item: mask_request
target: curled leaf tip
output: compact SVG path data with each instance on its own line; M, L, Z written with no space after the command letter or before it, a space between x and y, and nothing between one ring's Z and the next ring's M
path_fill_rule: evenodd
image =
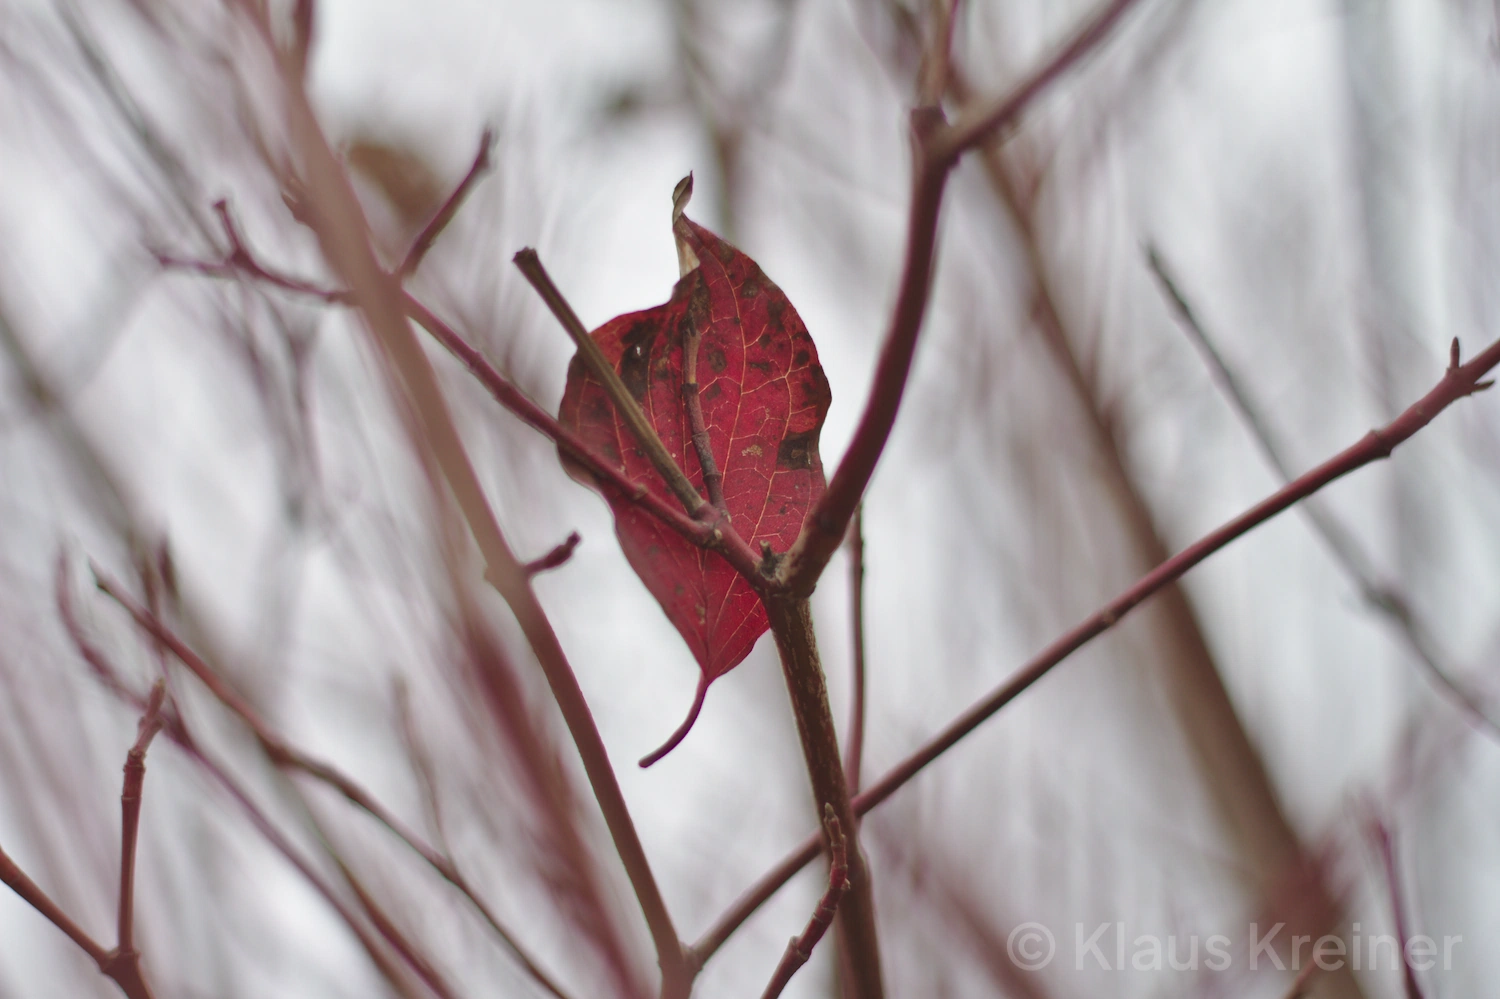
M679 261L679 277L685 277L699 266L699 260L692 246L682 230L684 212L693 192L693 176L691 172L674 187L673 198L672 225Z
M681 743L696 722L704 702L709 682L708 676L704 675L698 684L693 703L685 720L671 735L664 744L640 760L638 765L643 769L648 768L663 758Z
M673 203L673 212L672 219L674 223L681 217L692 196L694 179L692 171L680 181L674 188L672 199Z

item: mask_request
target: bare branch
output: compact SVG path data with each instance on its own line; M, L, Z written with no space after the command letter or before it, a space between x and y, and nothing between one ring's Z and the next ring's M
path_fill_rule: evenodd
M884 989L872 883L869 869L859 845L857 819L852 805L827 694L826 680L819 657L808 600L782 595L766 595L763 601L780 657L807 771L820 816L830 808L848 842L848 895L839 911L840 938L845 954L854 994L863 999L882 999Z
M841 898L849 886L847 859L847 844L831 806L824 805L824 825L827 836L830 858L830 866L827 889L820 899L804 932L791 940L761 999L777 999L796 972L808 961L814 948L831 924Z
M1364 466L1389 457L1393 450L1429 424L1438 414L1458 400L1486 389L1486 375L1500 363L1500 341L1496 341L1468 363L1451 365L1436 386L1384 428L1370 431L1365 437L1156 567L1078 626L1058 638L991 693L982 698L852 801L856 815L866 814L1066 658L1109 629L1149 597L1228 544L1332 482ZM691 950L696 959L705 962L748 916L819 852L819 839L812 835L746 891Z
M110 952L95 941L69 917L60 908L4 851L0 848L0 880L65 934L104 970Z
M1299 508L1334 556L1334 560L1359 590L1366 603L1396 626L1431 679L1454 700L1462 712L1492 739L1500 740L1500 724L1489 716L1481 700L1453 678L1453 671L1444 664L1429 631L1412 614L1410 602L1388 585L1378 582L1370 568L1371 561L1352 533L1323 505L1314 498ZM1146 246L1147 260L1180 322L1204 358L1212 376L1254 438L1263 456L1285 483L1294 478L1274 441L1268 422L1223 359L1155 247ZM1450 351L1450 365L1458 365L1456 339Z
M937 161L952 162L966 151L988 140L996 131L1014 122L1027 107L1058 78L1081 62L1095 50L1137 0L1112 0L1090 18L1055 54L1011 92L964 111L933 145L930 153Z
M127 755L122 796L122 834L121 869L118 905L118 951L134 953L134 870L145 770L145 756L150 743L163 725L161 713L166 693L165 681L159 678L150 690L145 711L140 721L138 738Z
M560 999L567 999L559 988L473 889L454 863L444 854L425 842L364 788L332 766L315 759L277 736L241 696L232 690L210 666L174 632L122 590L117 583L95 569L99 588L119 605L152 640L160 643L209 689L210 693L248 726L269 759L276 766L306 775L328 786L383 825L466 898L532 978Z
M912 133L916 159L905 258L898 294L865 409L847 451L828 486L807 519L801 536L783 561L777 580L796 595L808 595L842 539L883 451L900 407L929 296L936 248L937 221L948 174L961 155L1003 125L1014 121L1042 91L1100 44L1135 0L1114 0L1079 31L1070 42L1011 92L947 126L938 107L916 108L912 113Z
M899 292L863 414L849 446L828 486L806 519L801 534L780 564L779 581L794 594L809 595L830 558L843 540L849 522L864 493L894 425L909 374L929 296L935 252L938 215L949 171L948 164L937 163L925 154L930 135L941 127L941 111L930 107L912 112L912 130L917 162L908 222L907 248Z
M665 446L636 401L545 269L534 249L527 247L517 252L513 262L532 285L576 345L578 354L591 374L598 379L638 443L671 491L676 495L688 513L701 519L712 515L713 507L697 490Z
M413 241L402 263L395 273L398 280L403 281L413 275L437 238L450 223L475 184L492 167L491 156L494 143L494 131L488 127L483 130L475 157L468 171L434 216Z

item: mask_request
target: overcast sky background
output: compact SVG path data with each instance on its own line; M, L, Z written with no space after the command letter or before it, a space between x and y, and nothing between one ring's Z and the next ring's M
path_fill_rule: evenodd
M1101 52L1036 105L1007 149L1037 176L1032 249L973 156L958 170L945 207L936 288L905 407L868 497L869 780L1143 571L1038 318L1031 264L1043 261L1071 345L1162 539L1175 551L1274 489L1278 482L1165 304L1141 248L1159 246L1237 375L1269 414L1292 468L1306 469L1388 420L1438 380L1454 334L1471 355L1500 331L1497 10L1468 0L1142 0ZM213 257L212 200L225 196L266 262L326 281L313 240L292 222L250 138L254 121L277 149L276 106L250 36L213 3L140 3L164 20L154 29L124 0L0 5L0 318L7 331L0 384L0 844L101 937L112 924L119 768L135 722L91 677L57 621L52 579L61 548L90 629L143 689L156 667L150 650L86 584L88 557L130 579L125 527L168 543L203 640L284 736L347 769L419 829L428 823L394 710L393 677L403 676L438 770L455 852L529 946L581 997L604 984L526 867L526 824L441 659L451 638L430 507L363 332L337 309L158 268L150 250ZM665 301L678 274L668 215L674 183L694 171L693 218L732 237L785 291L811 330L835 395L821 450L831 472L857 421L902 260L914 48L887 6L863 0L734 3L321 0L311 84L330 139L414 153L442 191L464 172L485 125L497 129L496 165L412 284L546 407L556 408L572 348L508 261L534 245L588 326ZM954 928L953 879L979 901L992 930L1038 920L1069 944L1075 924L1127 921L1131 933L1245 936L1258 875L1224 825L1161 662L1159 623L1147 613L1073 658L904 789L867 823L892 995L993 995L992 948ZM1393 830L1415 931L1465 937L1454 969L1422 978L1429 997L1474 995L1500 974L1490 942L1500 931L1500 747L1456 710L1295 511L1195 569L1186 587L1236 712L1304 844L1330 842L1351 921L1389 928L1390 894L1359 817L1376 813ZM563 474L549 445L495 406L444 356L438 364L511 545L534 558L577 529L583 545L537 587L594 711L674 918L690 940L813 826L804 776L771 639L712 688L695 731L655 769L634 766L685 714L697 676L692 657L620 556L606 506ZM366 996L382 988L346 930L190 761L163 740L152 749L139 871L145 951L161 995ZM1459 403L1387 462L1327 489L1325 501L1470 691L1499 694L1500 399ZM535 989L433 878L329 795L315 808L469 994L528 995ZM980 92L1005 90L1092 8L1079 2L963 3L955 57ZM0 997L113 994L61 935L9 894L0 897ZM695 995L756 995L820 891L805 871L712 959ZM1289 976L1075 971L1067 952L1038 979L1048 996L1283 996ZM319 844L241 730L190 689L200 733L240 769L304 849ZM848 585L841 555L814 598L836 717L848 713ZM652 967L645 928L580 777L585 825L642 968ZM169 154L155 160L100 87L79 40L92 40ZM579 769L523 643L499 603L490 609L569 768ZM358 178L378 230L398 247L398 216L372 173ZM23 352L62 394L55 411L38 412L23 376ZM826 944L785 995L831 995ZM711 136L732 118L742 143L729 184ZM1362 976L1369 997L1401 995L1396 974ZM684 38L706 68L684 69Z

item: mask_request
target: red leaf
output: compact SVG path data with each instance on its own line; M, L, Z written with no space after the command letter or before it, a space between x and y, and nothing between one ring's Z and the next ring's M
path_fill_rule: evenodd
M674 221L675 237L697 257L698 266L683 276L665 305L615 318L591 334L681 468L706 497L703 472L693 441L684 392L685 339L698 332L697 375L704 422L731 524L757 552L765 541L779 555L795 542L807 512L825 487L817 441L832 397L813 343L790 301L748 256L683 216ZM627 559L688 644L703 673L691 714L669 743L642 763L646 766L675 745L692 725L708 684L740 663L769 626L765 612L753 588L718 554L697 547L633 503L629 497L565 460L571 474L602 492L614 512L617 534ZM632 478L672 503L678 503L616 412L602 385L576 355L569 368L559 419Z

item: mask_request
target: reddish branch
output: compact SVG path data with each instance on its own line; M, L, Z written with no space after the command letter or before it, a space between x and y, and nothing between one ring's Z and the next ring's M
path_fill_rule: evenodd
M581 535L575 531L570 533L566 540L555 547L545 555L524 564L523 568L527 575L531 576L560 567L570 559L575 549L581 542Z
M1055 55L1011 92L964 111L931 148L931 156L938 161L954 161L964 152L985 142L997 131L1013 123L1027 106L1059 77L1080 63L1099 46L1137 0L1112 0L1092 16Z
M368 223L347 176L328 143L302 83L280 51L265 9L242 0L241 5L268 53L281 62L287 131L313 211L311 222L324 256L349 288L381 358L395 395L405 399L415 420L412 441L433 471L434 488L446 487L462 516L485 563L485 576L511 609L541 668L570 733L618 855L630 881L655 946L665 992L686 997L691 982L682 947L591 712L563 648L522 567L511 550L462 441L431 362L408 323L400 283L382 268L373 247ZM635 992L633 983L621 981L622 989Z
M767 595L763 601L779 653L808 774L820 815L831 810L847 840L849 893L839 912L840 939L847 961L853 995L863 999L879 999L884 993L873 889L869 870L859 846L857 818L852 806L827 693L826 677L820 662L808 599Z
M743 575L764 584L764 578L758 571L759 559L738 534L705 510L706 519L696 519L666 502L642 484L631 479L509 382L480 352L413 295L401 291L405 313L459 360L499 404L553 442L569 457L694 544L717 551ZM326 288L265 266L254 254L235 225L224 201L215 203L230 247L220 261L205 261L157 253L157 260L164 266L222 279L249 278L297 295L308 296L330 304L350 305L354 302L348 290Z
M856 808L862 813L885 799L930 762L1087 642L1111 627L1143 601L1234 540L1337 479L1368 464L1385 458L1450 405L1494 384L1484 378L1500 361L1500 340L1465 364L1458 364L1458 340L1454 338L1450 366L1434 388L1384 428L1370 431L1364 438L1164 562L1071 631L1057 639L1002 686L969 709L904 762L893 769L856 799Z
M437 238L450 223L475 184L492 167L491 154L494 142L494 132L487 127L481 135L478 150L468 171L428 223L413 241L402 263L395 273L398 279L403 281L413 275Z
M1089 20L1057 53L1009 93L963 115L952 125L945 124L940 107L923 107L911 113L916 162L904 263L897 297L865 408L847 451L829 485L808 518L803 533L780 566L779 581L794 594L810 595L823 569L843 539L852 516L869 483L893 427L909 375L930 292L936 249L939 212L948 175L963 153L987 139L995 130L1012 123L1050 84L1079 63L1100 44L1136 0L1115 0Z
M809 960L813 949L830 926L841 899L849 886L846 840L831 807L824 806L824 823L830 857L828 885L803 933L791 940L761 999L777 999L796 972Z
M1500 739L1500 726L1487 712L1482 700L1453 678L1453 670L1445 664L1433 638L1412 613L1409 602L1390 586L1378 582L1370 568L1370 562L1353 535L1325 508L1313 500L1300 508L1332 553L1336 562L1359 590L1367 604L1395 625L1432 680L1455 701L1464 714L1493 739ZM1203 355L1213 377L1251 433L1267 461L1285 482L1294 478L1273 439L1270 427L1224 360L1154 246L1147 246L1147 261L1183 327Z
M1051 60L1009 95L966 116L950 129L937 108L921 108L913 114L916 163L905 260L897 299L866 407L847 453L773 581L759 577L754 556L722 518L706 524L714 545L766 596L781 648L816 795L854 835L855 824L824 692L820 712L814 711L822 680L805 601L841 541L889 437L907 381L930 291L939 210L948 174L961 153L1015 118L1040 92L1099 43L1134 0L1114 0ZM379 270L359 210L306 103L294 61L286 74L292 132L301 147L317 214L309 217L329 259L347 278L351 292L329 292L263 270L244 252L226 212L221 212L232 241L231 257L222 265L186 264L206 273L246 272L287 290L358 305L391 360L393 373L410 393L430 447L456 495L490 569L491 578L515 610L553 686L647 916L669 980L685 965L615 786L596 733L576 717L587 712L562 653L486 505L429 366L401 319L414 311L396 276ZM861 992L870 998L882 994L871 895L856 845L850 862L853 891L844 926L858 928L849 944L866 950L854 963ZM655 435L643 419L636 435L692 518L709 522L713 503L704 503L668 454L663 462L648 444ZM551 285L534 254L523 251L516 260L587 356L593 341ZM897 773L859 799L874 804L911 775ZM483 166L484 149L451 201L453 209ZM446 205L429 228L433 237L453 215ZM615 392L617 405L628 418L631 408L628 393ZM431 238L420 238L408 258L418 260ZM607 385L613 370L595 360L596 373ZM255 18L269 45L269 25Z
M124 770L124 782L121 799L122 813L121 868L118 908L116 960L135 965L135 975L139 976L139 955L134 946L134 908L135 860L145 772L145 758L148 747L163 725L161 714L166 692L165 682L159 679L152 689L139 725L137 740L128 752Z
M595 452L576 434L566 428L501 375L478 351L449 326L408 293L403 293L407 314L456 357L503 407L556 443L563 452L684 537L700 546L716 550L743 575L757 575L758 559L737 532L720 530L715 523L695 519L649 490L644 484L631 480L620 469Z
M247 702L232 689L189 645L106 575L95 569L98 588L123 608L152 642L160 644L205 686L216 699L244 722L272 763L281 769L301 773L326 785L379 822L424 860L433 870L454 886L473 906L532 978L554 995L564 999L564 994L475 892L454 863L411 830L363 787L334 767L313 758L276 735ZM67 604L61 604L64 621L83 655L100 675L114 676L96 649L86 642ZM116 683L109 684L118 693L124 689ZM60 582L59 594L66 590Z
M45 918L63 932L99 966L101 972L114 979L130 999L149 999L150 991L136 991L119 977L123 969L111 966L112 953L95 941L64 912L4 851L0 848L0 880Z
M236 781L197 745L179 714L163 717L162 732L211 775L246 811L252 823L275 849L291 862L348 926L381 974L405 996L415 996L414 991L394 963L333 889L293 847ZM124 682L119 671L87 638L73 612L65 563L60 559L56 587L57 601L60 617L75 646L105 688L123 701L145 712L149 699L134 692Z
M573 341L583 362L593 376L598 379L639 445L668 487L679 499L687 513L701 519L714 517L715 511L693 485L661 440L613 366L604 356L600 348L545 269L534 249L524 248L513 257L515 265L527 279Z
M144 703L136 741L127 753L122 792L121 870L117 906L117 945L109 951L95 941L64 912L4 851L0 849L0 880L65 934L97 964L101 972L116 983L129 999L152 999L152 992L144 976L134 938L135 861L145 772L145 756L151 742L164 725L162 712L166 691L164 682L157 681Z
M920 771L1076 651L1118 623L1129 612L1218 550L1342 476L1391 455L1392 451L1430 423L1440 413L1455 402L1494 385L1486 377L1500 362L1500 341L1496 341L1467 363L1460 364L1456 338L1450 350L1450 365L1437 385L1387 426L1371 431L1361 440L1305 474L1156 567L1083 622L1054 641L1000 686L968 709L852 801L854 813L861 816L885 800ZM691 950L700 961L707 959L746 918L819 852L820 838L812 835L742 895Z
M912 118L917 164L909 216L907 246L900 288L865 408L850 445L826 489L809 514L801 535L781 563L778 579L793 594L810 595L826 565L843 540L850 520L864 493L894 425L909 374L929 294L935 253L939 209L952 161L936 162L926 155L926 145L932 134L941 128L941 110L931 108L914 111Z

